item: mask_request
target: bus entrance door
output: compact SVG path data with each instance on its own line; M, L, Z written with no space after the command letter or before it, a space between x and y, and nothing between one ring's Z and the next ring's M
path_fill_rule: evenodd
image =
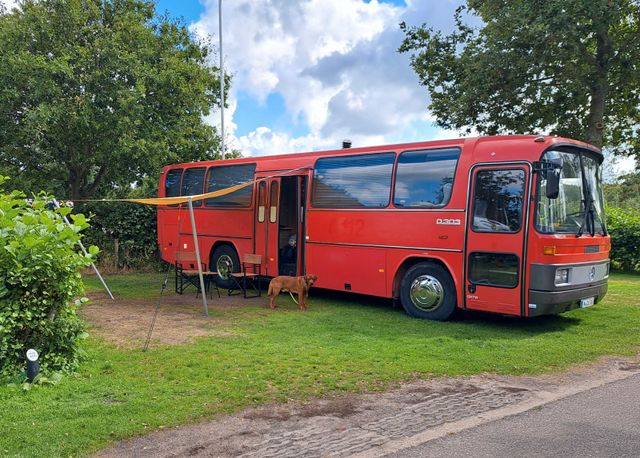
M530 170L529 165L516 163L508 165L481 166L473 169L471 193L468 204L467 233L465 256L465 285L464 298L465 308L517 315L522 314L523 256L526 223L525 219L528 197Z
M262 271L263 275L272 276L278 276L278 215L280 188L280 177L268 178L258 183L258 198L255 217L255 253L263 256L263 266Z
M280 198L278 214L278 253L279 257L278 270L279 275L297 276L304 274L304 227L307 177L302 175L290 175L281 177Z

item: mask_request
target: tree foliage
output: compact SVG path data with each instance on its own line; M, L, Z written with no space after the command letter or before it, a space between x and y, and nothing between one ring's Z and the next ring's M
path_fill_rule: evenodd
M128 189L130 184L151 175L155 176L166 163L212 158L218 146L218 138L214 129L202 121L212 105L220 105L218 70L209 64L209 45L191 35L183 23L156 16L154 2L146 0L24 0L18 9L0 15L0 171L13 174L15 183L26 191L38 192L43 188L62 197L74 199L90 197L109 189Z
M456 11L454 32L448 35L425 26L413 27L401 24L405 37L399 51L411 53L411 65L431 95L430 108L442 128L476 130L484 134L545 132L579 139L623 153L640 154L640 6L637 0L467 0L466 4ZM469 22L482 22L480 27L470 27Z
M74 369L78 362L79 342L85 335L82 322L76 314L76 299L83 293L83 283L78 271L89 264L92 258L78 252L77 243L81 236L81 231L89 226L83 214L70 215L70 208L52 209L47 196L42 194L28 201L22 192L14 191L7 194L1 189L4 179L0 176L0 375L11 375L24 369L26 349L34 348L40 353L43 369L65 371ZM72 221L71 225L65 224L62 218L68 214ZM88 250L95 255L98 250L93 246Z
M604 183L604 192L607 204L612 207L617 207L625 209L634 210L640 215L640 172L626 174L620 177L613 183Z

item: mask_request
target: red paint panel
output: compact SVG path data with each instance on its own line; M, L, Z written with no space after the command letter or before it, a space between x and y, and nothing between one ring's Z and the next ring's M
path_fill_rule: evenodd
M238 247L242 246L243 251L237 248L241 257L244 252L253 252L253 209L232 210L210 209L193 209L196 220L196 226L201 254L202 262L209 264L211 248L216 241L223 241L231 243ZM161 251L162 259L168 262L173 262L175 258L175 250L185 251L184 244L186 243L189 251L193 250L193 243L192 228L188 209L183 208L161 207L158 211L159 228L162 225L162 231L159 235L159 246Z
M415 248L462 249L462 244L464 232L464 212L425 211L421 212L397 210L357 211L320 211L311 209L308 213L308 235L310 241L408 247Z
M386 268L386 257L385 250L381 249L312 244L306 244L307 262L307 272L318 275L317 287L346 291L345 285L350 285L350 291L379 296L387 296L385 276Z

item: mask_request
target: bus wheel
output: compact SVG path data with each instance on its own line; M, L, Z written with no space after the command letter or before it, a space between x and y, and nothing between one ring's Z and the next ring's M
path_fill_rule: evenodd
M240 264L238 256L234 248L229 245L219 245L214 251L211 260L210 266L218 272L217 284L222 287L227 289L231 289L236 285L231 277L231 272L240 272Z
M442 321L448 320L455 310L456 302L455 286L451 277L446 269L438 264L424 262L415 265L408 270L402 279L400 292L402 305L408 315L418 318Z

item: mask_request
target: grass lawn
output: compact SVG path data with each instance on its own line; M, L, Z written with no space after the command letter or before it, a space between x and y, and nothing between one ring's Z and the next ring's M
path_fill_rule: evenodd
M88 358L76 375L65 377L57 386L38 386L28 392L16 387L0 387L0 455L53 456L85 455L120 439L265 402L282 402L349 391L378 390L414 377L470 375L485 372L504 374L532 374L557 370L607 354L632 355L640 349L640 275L613 274L606 301L591 308L529 321L482 314L465 315L456 321L441 323L412 319L382 301L312 293L309 312L299 313L285 295L279 299L280 309L274 312L264 308L267 299L247 301L246 307L215 310L216 325L229 331L222 337L201 337L192 343L175 346L152 346L149 352L119 349L92 336L87 343ZM115 295L131 299L158 297L159 274L112 276L107 279ZM89 290L100 290L97 279L87 279Z

